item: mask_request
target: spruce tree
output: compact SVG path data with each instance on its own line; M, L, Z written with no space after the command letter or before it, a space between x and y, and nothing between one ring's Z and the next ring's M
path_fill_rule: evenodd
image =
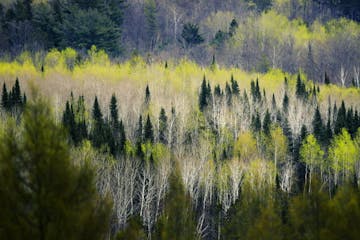
M110 119L111 127L117 129L119 124L118 108L117 104L117 100L115 94L113 94L111 98L110 104L109 109L110 107Z
M313 131L314 135L319 143L324 143L326 139L325 138L324 127L323 123L319 109L319 107L317 107L315 111L315 113L313 119L312 126L313 124Z
M232 102L232 92L229 84L227 83L229 82L226 82L225 89L226 101L228 106L231 106Z
M145 104L148 105L150 103L151 99L151 95L150 90L148 85L147 84L145 91Z
M234 79L233 75L231 75L231 87L232 93L234 96L239 97L240 95L240 91L239 86L237 81L235 80Z
M99 195L95 185L96 173L86 159L72 159L69 147L63 129L56 124L49 107L44 100L35 99L35 102L31 102L25 110L21 126L17 127L13 124L8 124L5 132L1 134L0 138L0 190L0 224L1 228L0 239L103 239L107 237L111 215L111 202L105 197ZM16 136L17 129L20 135Z
M288 141L288 151L292 154L294 154L294 140L292 131L289 124L288 119L286 116L283 120L282 125L283 132L286 137L287 137Z
M268 136L270 136L271 121L271 117L269 112L267 109L266 112L263 122L263 132Z
M288 113L289 101L289 99L287 94L286 91L283 99L283 111L286 113Z
M9 110L9 96L6 86L5 82L4 82L2 91L1 104L2 108L7 111Z
M222 91L219 84L215 86L214 89L214 97L220 98L221 96L222 98Z
M142 115L140 114L136 131L135 135L136 139L136 151L137 155L141 158L143 157L143 153L141 147L141 146L143 142L143 124Z
M93 125L91 134L91 138L92 142L95 147L100 147L107 141L106 136L106 131L103 119L103 115L102 115L98 101L96 95L95 98L92 111Z
M272 110L276 110L277 108L276 101L274 93L272 95Z
M208 105L208 101L206 80L205 75L204 75L200 90L199 97L199 110L203 112Z
M341 131L341 129L346 127L346 109L344 101L342 101L341 106L338 111L337 117L336 120L334 130L334 132L337 136Z
M17 107L23 106L22 105L22 99L20 86L18 78L16 78L15 84L12 89L11 94L11 98L12 106Z
M167 118L164 108L161 108L159 118L159 142L164 143L162 144L166 144L168 143L167 136L168 131Z
M150 119L149 115L147 115L147 117L144 128L144 141L147 142L154 143L154 139L153 126Z
M259 113L257 112L255 116L252 117L252 130L256 133L260 132L261 130L261 121Z
M327 76L327 72L325 72L324 82L327 86L328 85L330 84L330 80L328 74Z
M76 144L77 142L76 126L74 113L72 105L70 105L69 101L66 101L66 106L63 115L63 119L62 121L64 126L68 131L70 135L72 142Z

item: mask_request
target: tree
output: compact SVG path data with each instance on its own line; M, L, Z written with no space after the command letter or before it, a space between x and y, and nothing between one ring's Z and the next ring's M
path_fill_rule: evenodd
M1 101L1 105L4 110L9 111L9 96L6 86L5 82L4 81L2 92Z
M234 96L239 97L240 95L240 91L238 83L234 78L232 74L231 77L231 86L232 94L233 92Z
M330 84L330 79L327 73L325 71L324 82L327 86L328 85Z
M145 91L145 104L148 105L149 105L149 104L151 100L151 95L150 90L148 85L147 84Z
M286 92L283 99L283 111L286 113L288 113L289 99L288 95L287 94Z
M341 129L346 127L346 109L344 101L342 101L341 106L338 111L337 113L337 117L335 123L334 132L335 134L339 134L341 131ZM335 111L334 109L334 113L335 115Z
M326 139L325 138L324 126L322 120L321 115L319 109L319 107L317 107L315 111L315 113L313 119L312 126L313 124L313 131L314 135L319 143L324 143Z
M25 112L21 126L17 128L10 122L7 127L7 131L1 134L0 149L0 176L2 180L0 184L0 208L1 212L0 219L1 232L0 239L26 239L101 239L106 237L110 220L111 205L106 198L99 196L94 184L95 172L87 163L74 164L75 160L71 158L64 131L54 122L51 111L44 100L36 99L35 102L29 104ZM20 136L16 133L17 129Z
M188 193L185 192L184 187L181 181L181 177L176 167L169 178L169 191L164 202L165 203L164 210L157 223L155 227L154 239L165 240L170 239L177 240L181 240L196 239L196 226L194 212L192 208L191 199Z
M107 139L105 125L99 104L96 95L95 98L92 111L93 125L91 131L91 139L94 146L98 148L107 143L108 137Z
M268 136L270 135L271 119L271 118L270 114L268 110L266 110L266 112L263 122L263 132Z
M158 27L157 19L156 18L156 14L157 10L156 3L154 0L146 0L144 4L144 12L146 20L146 26L147 40L150 51L151 50L155 47Z
M206 79L204 75L200 90L199 97L199 110L203 112L208 105L208 90L206 82Z
M236 19L233 19L230 24L229 31L229 36L231 37L235 35L233 34L235 34L238 27L238 23L237 23Z
M110 111L110 124L112 128L117 129L119 125L119 120L118 111L117 100L115 94L113 94L110 101L110 107L109 105Z
M144 128L144 141L147 142L153 143L154 141L153 125L152 125L149 115L147 115L147 117Z
M341 179L343 183L347 180L346 177L353 176L355 162L358 156L359 151L356 147L350 135L346 129L342 129L341 134L334 137L331 144L328 155L331 166L334 172L334 182L336 186L339 182L340 178L339 174L341 174Z
M167 137L168 129L167 118L164 107L163 109L162 107L160 111L159 122L159 141L164 144L166 145L168 141Z
M184 40L187 47L191 47L202 43L204 42L204 38L199 34L199 29L198 25L190 23L186 23L183 27L182 33L181 35Z
M316 170L323 171L324 171L324 151L322 151L320 146L317 142L316 137L315 139L314 135L310 134L306 138L303 142L303 143L300 149L300 153L301 161L305 163L306 165L305 181L308 185L308 191L311 192L312 181L312 177L315 173ZM309 179L308 181L307 183L307 179Z

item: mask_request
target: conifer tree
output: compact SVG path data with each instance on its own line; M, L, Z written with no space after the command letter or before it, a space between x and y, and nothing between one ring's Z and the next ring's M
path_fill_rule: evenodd
M286 113L288 113L289 101L289 99L287 94L286 91L283 99L283 111Z
M76 130L75 118L73 109L72 105L70 105L69 101L66 101L66 106L63 115L63 119L62 121L65 128L69 131L70 137L73 143L77 143Z
M219 84L215 86L214 91L214 97L220 98L221 96L222 98L222 91Z
M338 111L336 120L334 130L334 132L337 136L341 131L341 129L346 127L346 109L344 101L342 101L341 106Z
M203 112L208 105L208 93L207 88L205 75L204 75L200 90L199 97L199 110Z
M77 130L78 142L79 144L80 142L88 137L87 125L86 120L86 113L84 96L79 96L78 98L76 111L75 118L76 126Z
M125 128L123 124L123 123L122 119L119 124L119 144L118 146L120 153L123 153L125 149L126 141L126 135Z
M143 153L141 147L142 142L143 144L143 124L142 115L140 114L136 131L135 135L136 139L136 150L137 154L139 157L143 157Z
M272 97L272 110L276 110L277 108L277 106L275 96L273 92Z
M315 111L315 113L313 119L312 126L313 124L313 132L315 137L319 143L324 143L326 139L325 138L324 127L323 123L319 109L319 107L317 107Z
M271 122L271 118L270 114L268 110L266 110L266 112L263 122L263 131L268 137L270 134Z
M18 107L22 106L22 99L20 86L18 78L16 78L15 84L12 89L11 94L11 102L13 107Z
M330 84L330 80L328 75L326 71L325 73L324 82L327 86L328 85Z
M154 139L153 126L150 119L149 115L147 115L147 117L144 128L144 141L147 142L154 143Z
M233 19L230 24L229 31L229 36L231 37L235 34L238 27L238 23L237 23L236 19Z
M149 104L151 100L151 96L149 87L147 84L145 91L145 104L148 105Z
M257 133L261 131L261 121L259 113L257 112L255 116L252 117L252 128L255 133Z
M228 83L227 81L225 87L226 101L228 106L231 106L232 102L232 92L229 84Z
M102 113L99 105L97 97L95 95L95 98L92 111L93 125L91 134L91 138L92 142L95 147L100 147L105 143L106 143L108 139L106 137L106 131Z
M117 129L119 124L118 108L117 104L117 100L115 94L113 94L111 98L110 105L110 119L111 127L115 129Z
M70 151L63 129L57 125L45 100L36 99L35 102L30 103L25 111L19 131L20 136L16 136L15 124L9 124L5 133L0 135L0 164L1 168L0 175L0 213L0 239L103 239L108 236L108 232L112 207L109 201L98 194L95 185L95 171L87 161L82 162L71 158Z
M9 96L6 86L5 82L4 81L2 92L1 101L1 105L4 110L8 111L9 109Z
M239 97L240 95L240 91L239 86L237 81L235 80L234 79L233 75L231 75L231 87L232 93L234 96Z
M284 135L287 137L288 141L288 150L292 155L294 152L294 140L292 131L289 124L288 119L289 118L285 117L282 123L282 127Z
M163 109L162 107L160 112L159 119L159 141L164 144L167 144L168 142L167 135L168 131L167 118L164 107Z

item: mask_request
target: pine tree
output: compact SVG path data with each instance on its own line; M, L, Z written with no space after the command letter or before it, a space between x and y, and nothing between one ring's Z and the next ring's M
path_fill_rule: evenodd
M164 144L166 144L168 143L167 136L168 131L167 118L164 107L163 109L162 107L160 111L159 122L159 141Z
M203 112L208 105L208 101L207 90L206 79L204 75L200 90L199 99L199 107L200 111L202 111Z
M18 78L16 78L15 84L12 89L11 96L12 99L11 100L14 107L18 107L22 106L22 98L21 93L20 86Z
M219 84L215 86L214 89L214 97L219 98L223 97L222 96L222 91Z
M300 72L297 77L296 88L296 96L299 98L305 98L306 96L306 92L305 85L302 81L301 79Z
M0 135L0 163L1 167L0 176L0 213L0 239L104 239L108 234L112 206L109 200L99 194L94 183L96 175L95 170L87 163L89 159L72 159L63 129L56 124L49 107L44 100L37 99L29 104L25 111L20 129L11 124L6 127L7 131ZM15 136L17 129L20 136Z
M4 110L9 111L9 94L8 94L5 82L4 81L2 92L1 105Z
M331 84L330 83L330 81L329 77L325 71L324 83L327 85Z
M103 121L103 116L101 112L101 111L98 101L97 96L95 96L95 98L92 111L92 117L95 122L102 123Z
M288 113L289 101L289 99L287 94L286 91L283 99L283 111L286 113Z
M142 115L139 116L138 125L136 131L135 138L136 136L136 151L137 155L141 158L143 157L143 153L141 147L141 146L143 142L143 124Z
M229 31L229 36L231 37L235 34L238 27L238 23L237 23L236 19L233 19L230 24Z
M273 92L272 97L272 109L274 112L277 108L277 106L275 96Z
M228 106L231 106L232 102L232 92L230 87L228 83L229 82L226 82L225 89L226 101Z
M118 108L117 104L117 100L115 94L113 94L111 98L110 105L110 119L111 127L117 129L119 124Z
M103 116L101 112L99 104L96 95L95 98L92 111L92 116L94 124L93 125L91 134L91 138L92 142L95 147L100 147L108 140L106 137L105 125L103 120Z
M147 117L144 128L144 141L147 142L154 143L154 139L153 126L150 119L149 115L147 115Z
M233 75L231 75L231 89L234 96L239 97L240 95L240 91L239 86L237 81L235 80L234 79Z
M87 125L86 120L86 112L84 96L79 96L78 98L76 112L75 117L77 132L78 139L78 143L80 143L80 142L88 137Z
M313 124L313 131L314 135L319 143L325 143L326 139L324 131L324 127L323 123L319 109L319 107L317 107L315 111L315 113L313 119L312 126Z
M266 112L263 122L263 132L268 136L270 136L271 121L271 117L269 112L267 109Z
M294 154L294 141L293 134L288 121L288 118L285 117L282 123L282 127L284 135L287 137L288 141L288 151L292 154Z
M147 84L145 91L145 104L148 105L150 103L151 97L149 86Z
M256 133L260 132L261 130L261 121L259 113L257 112L255 116L252 117L252 130Z
M341 134L341 129L346 127L346 109L344 101L342 101L341 106L338 111L338 112L336 120L334 130L334 132L337 136L340 132Z
M77 143L77 134L76 130L75 117L72 105L70 105L69 101L66 101L66 106L63 114L63 118L62 123L63 121L63 126L67 129L70 135L70 137L73 143Z

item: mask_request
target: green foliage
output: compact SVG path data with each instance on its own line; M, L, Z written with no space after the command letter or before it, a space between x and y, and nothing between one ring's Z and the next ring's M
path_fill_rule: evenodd
M194 213L189 195L185 191L181 181L181 177L179 175L178 170L174 170L169 178L169 183L170 187L165 202L164 210L157 223L155 227L154 239L165 240L169 239L180 240L196 239L196 225Z
M344 101L342 101L341 106L338 111L337 113L337 117L335 122L334 131L335 134L339 134L341 131L341 129L346 127L346 109ZM334 113L335 115L335 110Z
M326 137L324 129L324 127L321 115L319 109L319 107L317 107L315 111L315 112L312 123L313 127L313 131L314 135L316 138L318 142L322 143L326 142Z
M181 36L184 40L187 47L191 47L202 43L204 42L204 38L200 35L198 25L190 23L185 23L187 24L184 24Z
M153 126L151 122L150 117L148 114L147 116L144 128L144 136L143 138L145 142L155 143L154 142L154 137Z
M117 233L115 240L144 240L146 239L146 235L141 223L141 221L140 219L136 217L132 217L128 222L128 224L125 229Z
M0 153L0 175L2 180L0 184L0 208L1 212L0 219L1 230L0 239L100 239L106 237L110 220L111 205L107 199L100 196L96 191L94 182L95 174L94 170L85 162L76 166L70 156L69 150L63 130L55 124L50 110L45 101L36 99L36 102L28 104L21 126L17 127L12 123L8 123L6 132L1 134Z
M271 119L270 113L269 112L267 108L263 122L263 132L268 136L270 135Z
M164 108L161 108L159 118L159 142L165 144L169 143L168 142L168 129L167 118L166 113Z

